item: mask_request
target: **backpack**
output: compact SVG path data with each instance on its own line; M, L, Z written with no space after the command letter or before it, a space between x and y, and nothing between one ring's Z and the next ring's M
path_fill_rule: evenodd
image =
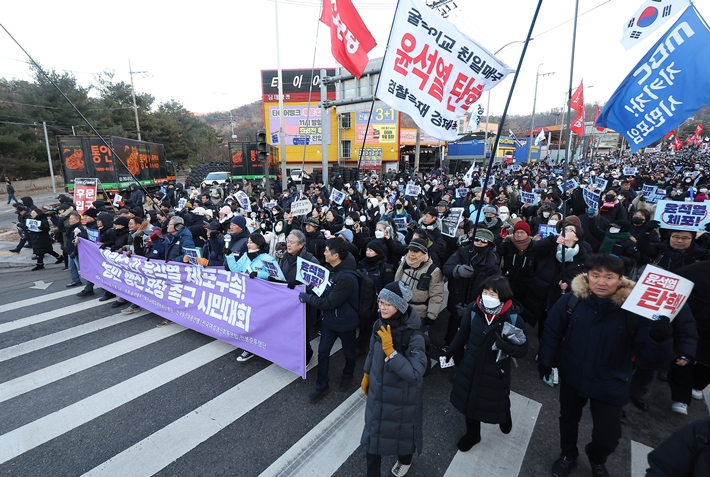
M638 328L639 322L639 316L633 313L626 311L627 319L627 329L632 339L635 337ZM566 307L566 312L568 328L571 321L573 312L580 300L578 296L573 294L568 303ZM564 334L566 334L567 329L565 329Z
M372 316L376 314L377 308L377 292L373 281L364 270L355 270L353 271L348 271L347 274L354 276L357 281L358 289L359 290L357 300L358 306L356 310L361 324L369 322ZM354 308L352 304L348 301L349 305Z

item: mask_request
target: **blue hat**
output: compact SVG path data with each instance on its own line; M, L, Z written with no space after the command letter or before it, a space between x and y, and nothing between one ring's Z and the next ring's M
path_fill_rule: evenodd
M248 228L246 226L246 220L244 216L238 215L232 218L230 222L233 224L237 225L244 230L244 229Z
M352 243L353 239L353 233L351 230L347 229L342 229L336 233L336 237L338 235L342 235L348 242Z

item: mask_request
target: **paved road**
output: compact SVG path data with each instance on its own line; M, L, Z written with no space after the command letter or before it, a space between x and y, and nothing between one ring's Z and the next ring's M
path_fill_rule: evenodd
M64 286L69 280L61 265L52 265L40 273L17 268L0 270L0 476L133 476L273 476L356 476L364 474L364 453L358 446L362 429L365 401L356 383L346 392L332 391L321 403L312 406L307 398L315 383L315 356L305 381L258 357L239 364L233 347L174 324L160 329L155 326L162 319L153 314L123 315L96 296L81 300ZM548 468L558 454L557 390L540 383L533 360L538 345L533 330L529 356L519 361L513 377L513 433L503 436L495 426L483 425L483 441L467 454L457 452L455 444L465 430L463 418L448 402L453 370L436 369L425 380L424 449L410 470L409 476L506 476L536 477L549 475ZM645 452L686 423L709 414L704 402L694 401L688 418L671 413L669 388L661 381L655 383L650 398L651 408L646 414L631 408L619 448L608 463L612 476L637 476L644 465ZM331 380L338 384L336 372L345 362L337 349L331 362ZM586 443L590 435L590 414L586 411L580 434ZM435 341L444 334L446 324L443 317L433 330ZM572 475L589 475L588 463L580 458L580 469ZM382 475L387 475L395 457L386 457ZM362 375L363 358L358 360L357 377ZM638 463L632 475L632 460Z
M14 222L18 219L15 213L15 208L11 205L6 204L7 196L2 196L0 204L0 232L4 232L10 230L15 230ZM63 191L58 191L56 195L50 191L44 191L26 194L33 198L35 204L41 206L47 204L57 203L56 196ZM26 195L23 193L18 193L17 198L20 199Z

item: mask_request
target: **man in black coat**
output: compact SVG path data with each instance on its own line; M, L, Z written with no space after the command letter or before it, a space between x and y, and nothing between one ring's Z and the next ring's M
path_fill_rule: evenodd
M677 431L662 443L658 447L648 454L648 462L651 468L647 469L646 477L705 477L710 475L710 419L700 419L689 424Z
M548 315L538 353L538 368L542 379L550 384L553 363L559 354L560 394L560 434L561 456L552 466L552 474L558 477L566 477L575 466L579 452L577 447L578 429L584 407L589 400L593 423L592 440L585 448L595 476L609 476L605 464L608 456L614 452L621 434L621 408L628 402L633 356L655 363L670 362L673 353L671 336L673 329L667 318L652 321L627 312L620 307L633 289L634 284L624 277L625 267L621 259L605 254L597 254L589 257L586 262L587 273L577 276L572 283L572 293L566 293L556 302ZM576 301L571 312L566 311L572 298Z

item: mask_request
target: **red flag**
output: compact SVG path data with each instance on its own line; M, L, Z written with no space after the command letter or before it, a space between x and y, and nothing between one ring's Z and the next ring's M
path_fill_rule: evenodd
M323 0L323 6L320 21L329 26L331 30L331 50L334 57L346 70L360 79L368 61L367 53L376 46L376 42L350 0Z
M688 135L685 141L686 145L691 146L695 144L695 136Z
M594 122L595 125L601 111L601 107L597 106L595 115ZM602 132L606 129L603 127L596 127L597 130Z
M675 132L675 130L670 130L664 137L664 139L670 139L674 136Z
M682 148L683 144L679 137L676 135L673 145L674 150L678 151L679 150Z
M581 81L579 86L575 92L572 96L570 102L570 107L575 110L582 115L584 108L583 85L583 81Z
M696 127L695 134L695 136L698 136L704 131L704 127L701 125L703 124L698 123Z
M570 128L570 130L576 134L580 137L584 136L585 122L585 115L583 109L582 112L577 114L577 116L574 121Z

